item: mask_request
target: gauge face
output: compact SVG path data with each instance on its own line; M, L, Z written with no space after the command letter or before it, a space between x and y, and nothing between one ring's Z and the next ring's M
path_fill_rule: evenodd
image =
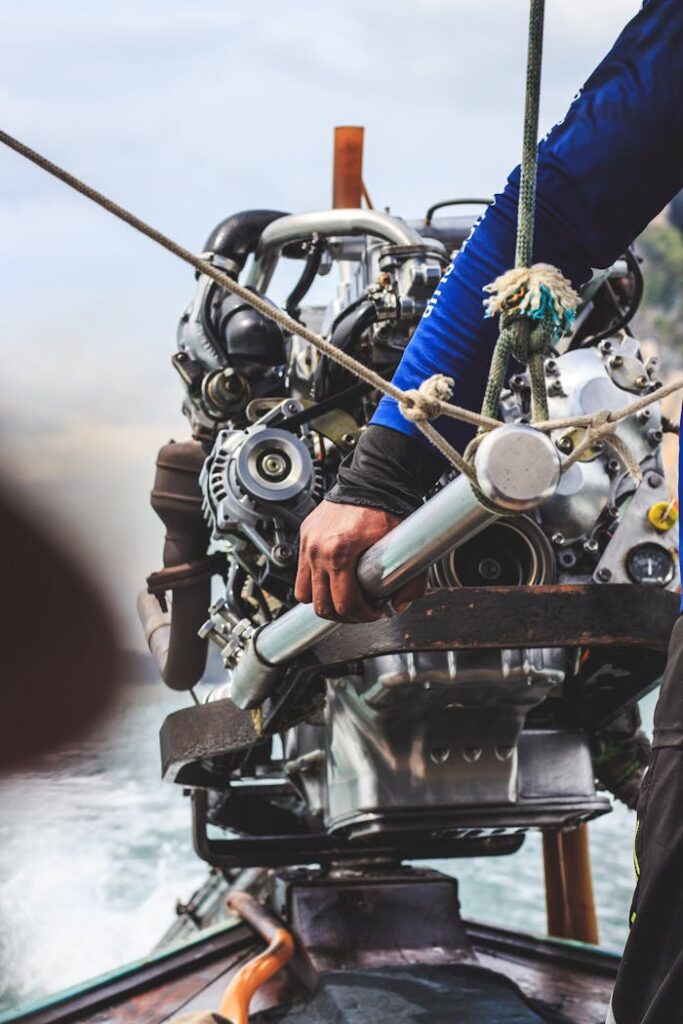
M673 578L675 569L673 558L667 549L655 543L644 543L631 549L627 557L627 570L630 577L635 583L656 586L666 586Z

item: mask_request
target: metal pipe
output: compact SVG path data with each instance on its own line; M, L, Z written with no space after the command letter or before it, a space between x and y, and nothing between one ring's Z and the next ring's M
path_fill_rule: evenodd
M396 590L457 544L466 541L497 517L482 506L475 496L468 479L461 475L366 552L358 564L358 578L363 588L371 598L382 598ZM236 666L230 685L230 698L241 708L254 707L261 703L272 691L281 675L283 665L312 646L315 642L339 628L340 624L317 616L311 604L299 604L259 631Z
M394 592L454 547L478 533L498 516L480 503L467 478L461 474L367 551L360 559L357 572L362 587L371 598L382 598ZM479 447L476 459L479 488L504 511L520 512L536 507L553 494L560 479L559 453L547 436L527 425L509 423L489 433ZM295 607L257 631L235 668L230 685L230 697L239 708L251 708L259 705L268 697L281 677L283 665L312 646L317 640L339 628L339 624L317 616L310 604Z
M311 237L314 233L325 236L371 235L399 245L422 245L423 241L418 232L401 219L384 212L360 208L339 208L330 210L316 211L280 217L265 228L261 236L256 252L257 259L274 249L278 250L288 243Z
M362 179L364 128L359 126L339 126L334 128L333 200L332 207L339 208L360 207L363 190Z
M272 222L263 232L256 251L254 263L247 284L262 293L266 291L281 250L286 244L310 238L315 234L321 237L369 235L397 245L423 246L424 242L418 232L401 219L379 211L359 208L355 209L336 209L289 215Z
M357 575L363 590L372 598L382 598L394 592L457 544L464 542L497 518L481 505L475 496L467 478L460 476L368 550L359 561ZM256 652L261 659L273 665L282 664L304 651L316 640L330 632L339 625L316 615L311 605L298 605L256 636Z

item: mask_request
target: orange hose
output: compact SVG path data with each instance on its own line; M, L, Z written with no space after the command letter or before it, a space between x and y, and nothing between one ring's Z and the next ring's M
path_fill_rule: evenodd
M228 906L241 916L269 943L266 949L240 968L230 982L224 994L218 1013L234 1024L248 1024L250 1002L255 992L268 980L289 962L294 952L294 941L292 935L249 894L237 891L228 896Z

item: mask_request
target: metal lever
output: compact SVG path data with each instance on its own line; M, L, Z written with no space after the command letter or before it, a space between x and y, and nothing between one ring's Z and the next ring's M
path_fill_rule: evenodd
M498 517L478 501L468 478L460 475L368 550L359 561L357 572L362 589L373 599L389 596L447 552L481 531ZM560 459L554 444L546 435L528 425L506 424L489 433L479 446L476 458L477 479L480 491L506 515L534 509L554 493L560 480ZM252 708L261 704L275 688L287 662L308 649L324 636L339 628L339 624L319 617L310 605L301 603L255 633L236 665L230 685L230 697L239 708Z

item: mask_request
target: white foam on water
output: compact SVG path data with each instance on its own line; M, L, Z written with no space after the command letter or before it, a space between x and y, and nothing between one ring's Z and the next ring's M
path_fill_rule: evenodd
M144 685L128 690L109 725L80 744L45 760L36 770L5 781L0 790L0 1010L68 987L147 954L173 921L176 898L187 899L206 875L206 868L193 852L190 831L190 808L179 787L160 782L157 732L165 715L187 701L159 687ZM540 933L545 928L542 863L540 837L531 835L520 852L510 857L435 862L434 867L459 877L463 914L511 928ZM628 908L633 887L632 846L635 815L622 807L591 825L591 843L602 943L618 950L626 937Z
M0 1008L36 998L80 982L147 954L172 921L177 897L187 898L205 876L205 869L192 850L188 801L182 798L180 788L160 783L156 733L166 711L162 700L150 702L147 692L131 696L117 721L118 728L99 735L84 745L49 760L33 773L17 776L3 785L0 800Z

